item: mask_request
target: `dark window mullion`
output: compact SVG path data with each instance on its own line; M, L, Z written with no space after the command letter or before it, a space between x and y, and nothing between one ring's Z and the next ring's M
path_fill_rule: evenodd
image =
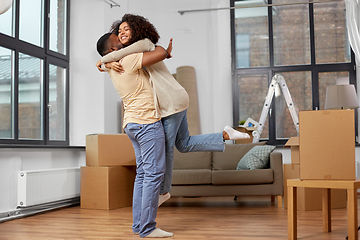
M70 73L69 75L69 67L67 67L66 72L66 88L65 95L66 93L65 99L66 103L65 104L66 108L65 113L66 114L65 119L66 119L65 126L65 136L66 134L65 143L67 145L69 145L69 135L70 137L69 130L70 130L69 127L70 123L69 118L69 110L70 106L69 95L70 91L69 80Z
M66 27L67 31L66 40L66 60L69 61L69 59L70 51L69 53L70 47L70 0L65 0L66 2Z
M232 84L233 88L232 92L233 96L233 126L237 126L239 123L239 100L238 102L239 96L239 92L237 84L238 75L236 65L236 54L232 54L232 60L231 64L232 74ZM230 12L231 26L231 52L234 53L236 52L235 45L235 10L231 8ZM236 0L231 0L230 3L230 7L234 7L235 3L233 2Z
M14 91L12 95L13 97L13 108L14 112L13 114L14 118L13 120L14 128L14 132L13 130L14 135L13 137L15 141L18 141L19 137L19 93L19 52L20 51L16 50L14 52L14 65L13 63L14 69L14 82L13 91Z
M351 54L350 71L349 75L350 77L350 83L355 85L356 90L357 89L357 85L356 72L356 64L355 55L353 51L352 50L351 48Z
M315 31L314 16L314 12L313 3L310 3L309 6L309 21L310 39L310 46L311 60L311 64L314 68L316 63L315 45Z
M49 65L48 58L45 58L44 63L44 69L43 88L44 86L43 93L43 97L44 95L43 102L43 112L44 116L43 121L44 126L43 129L43 135L45 144L47 145L49 141L49 111L48 107L49 101Z
M274 44L273 35L274 37L273 30L273 21L272 10L272 6L268 6L268 19L269 43L269 63L270 68L274 67ZM272 4L272 0L269 0L269 4Z
M43 120L43 136L45 144L46 145L48 144L49 140L49 113L48 109L49 97L49 62L47 57L45 57L44 60L43 91L43 115L44 115ZM43 34L44 42L44 50L47 55L49 51L49 23L50 5L49 1L44 1L44 14L43 18L44 26L44 36Z
M14 18L15 22L15 32L14 36L18 41L19 37L19 31L20 25L19 27L20 15L20 0L14 0L15 2L15 14Z
M276 136L276 110L274 98L273 97L273 101L271 103L270 108L268 113L269 129L269 144L275 144L277 139ZM271 81L274 74L274 70L272 69L269 70L268 82L268 86L270 86Z
M312 86L312 98L313 110L318 109L320 105L319 100L319 87L318 70L316 64L316 58L315 37L315 31L314 14L314 10L313 3L309 3L309 19L310 39L310 44L311 62L312 70L311 68Z
M272 16L273 7L269 5L268 10L268 28L269 34L268 32L269 40L269 65L270 69L269 70L268 81L268 85L269 87L271 82L274 74L274 41L273 36L274 38L273 19L273 14ZM275 101L272 101L269 112L268 111L268 116L267 120L269 124L269 143L271 144L275 143L276 139L276 118L275 105ZM272 0L269 0L269 4L272 4Z
M49 1L44 1L44 14L43 18L44 26L44 32L43 36L44 46L45 53L48 54L49 52L49 31L50 33L49 26L49 17L48 17L50 13L50 5Z
M318 71L316 67L314 67L311 72L312 80L312 100L313 110L318 110L320 109L319 96L319 78Z

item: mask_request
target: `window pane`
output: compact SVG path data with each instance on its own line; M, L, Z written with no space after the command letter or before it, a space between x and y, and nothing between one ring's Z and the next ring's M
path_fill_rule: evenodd
M28 42L41 47L43 46L43 0L33 0L31 1L20 1L20 24L19 31L20 39L24 41Z
M325 107L326 90L328 86L336 85L337 84L337 80L343 80L343 78L346 78L347 79L347 83L349 83L349 73L347 72L322 72L320 73L319 74L319 95L320 109L324 109Z
M236 43L236 62L237 68L246 68L250 67L250 44L249 35L241 34L237 34L235 39Z
M311 71L304 71L302 72L279 72L284 78L291 96L297 116L300 110L312 110L312 90ZM292 118L283 94L280 89L280 95L277 94L277 90L274 96L276 117L276 139L294 137L298 135Z
M349 44L346 30L346 26L345 5L344 1L333 1L335 2L328 3L314 4L315 37L315 41L316 63L330 63L349 62L351 61Z
M310 45L309 13L309 8L308 4L300 4L299 5L295 5L273 6L273 11L274 44L274 57L275 65L292 65L311 64ZM273 0L273 4L278 4L289 3L289 1L283 0ZM307 0L303 0L303 2L307 2ZM300 0L295 2L301 2Z
M66 122L66 112L65 114L66 105L65 101L66 97L65 92L66 94L66 69L54 65L50 65L49 68L49 106L48 104L49 112L49 140L66 140L66 130L65 126Z
M51 0L50 3L50 47L49 45L50 50L64 54L65 54L66 46L66 0Z
M19 119L19 139L30 139L43 140L43 130L42 132L43 124L43 115L42 98L43 64L43 60L24 54L19 53L19 58Z
M253 8L235 9L235 16L236 56L237 68L248 67L269 66L269 48L268 25L268 7L257 7ZM264 0L246 0L248 1L235 2L235 7L245 6L264 5Z
M265 75L261 75L245 76L243 75L238 77L239 101L239 120L244 121L250 118L258 122L263 108L264 103L268 90L268 76L264 74ZM259 138L268 138L269 134L268 125L268 118L264 124L263 132Z
M13 55L13 51L5 48L0 47L0 138L5 139L9 139L13 138L13 104L12 100L13 84Z
M10 36L14 36L14 30L13 32L14 27L13 16L14 5L15 5L13 1L13 6L4 13L0 15L0 33L6 34L6 35Z

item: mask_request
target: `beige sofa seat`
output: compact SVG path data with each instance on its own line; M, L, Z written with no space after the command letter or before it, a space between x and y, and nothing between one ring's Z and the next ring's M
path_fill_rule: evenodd
M273 172L271 169L258 169L254 170L228 170L212 171L212 184L215 185L234 185L241 184L245 185L250 184L256 184L273 183L274 179Z
M211 184L212 182L212 171L209 169L200 169L188 170L184 169L186 170L178 170L175 172L173 172L173 175L172 184L177 185L184 185L203 184Z

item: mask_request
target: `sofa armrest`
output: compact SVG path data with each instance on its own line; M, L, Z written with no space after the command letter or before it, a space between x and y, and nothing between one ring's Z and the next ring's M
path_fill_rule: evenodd
M270 168L273 170L274 174L274 185L276 185L275 190L276 191L274 195L283 195L283 168L282 153L278 152L272 152L270 155Z

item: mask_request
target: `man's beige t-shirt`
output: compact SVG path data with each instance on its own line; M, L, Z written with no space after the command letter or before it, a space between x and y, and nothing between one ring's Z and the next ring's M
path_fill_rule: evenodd
M149 76L146 71L142 67L142 63L143 53L136 54L132 54L125 57L120 60L125 72L120 74L112 70L109 71L110 76L114 86L123 101L124 107L124 119L123 128L129 123L150 124L160 120L160 118L155 117L155 107L153 93L149 81Z

